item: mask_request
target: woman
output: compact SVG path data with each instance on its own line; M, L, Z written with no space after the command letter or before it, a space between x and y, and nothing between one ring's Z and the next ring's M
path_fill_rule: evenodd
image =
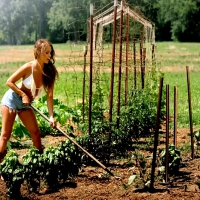
M58 76L58 73L54 65L55 59L54 61L55 52L53 47L51 43L45 39L39 39L34 46L34 55L35 59L27 63L22 66L15 72L9 77L6 83L10 88L5 94L2 99L2 127L0 139L0 163L2 160L6 153L6 146L11 134L14 121L17 114L22 122L29 132L32 138L33 145L42 153L42 148L41 141L40 132L36 118L35 114L30 105L30 104L36 97L40 97L43 91L45 91L47 95L47 105L49 114L49 118L52 127L56 126L53 116L53 95L54 85L55 81ZM21 79L21 82L17 85L16 82Z

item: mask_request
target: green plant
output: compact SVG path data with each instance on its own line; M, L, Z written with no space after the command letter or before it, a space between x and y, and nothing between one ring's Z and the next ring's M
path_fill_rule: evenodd
M20 164L18 160L18 154L14 151L12 150L8 152L0 166L0 173L6 183L7 188L7 192L6 193L8 197L17 199L20 198L20 187L24 180L24 174Z
M132 96L130 96L128 103L128 105L124 105L121 110L120 119L121 127L120 125L120 130L123 132L127 132L131 138L133 138L137 140L142 137L146 137L150 135L151 131L155 128L156 110L157 101L156 96L152 94L151 90L148 89L150 88L145 88L147 89L144 89L133 91Z
M194 132L194 135L196 139L197 143L198 146L200 143L200 130L198 130Z
M22 124L19 118L20 117L16 117L13 127L12 136L15 140L20 141L20 142L24 140L30 139L31 137L28 131L27 130Z
M24 175L24 179L26 180L28 187L29 191L34 192L38 191L40 187L40 180L43 174L43 170L44 164L42 156L37 149L34 148L30 148L28 152L24 155L23 155L22 159L22 163Z
M176 146L171 144L169 145L168 154L169 171L170 176L171 175L173 175L178 173L182 159L180 153L180 151L174 147ZM164 150L163 148L159 154L160 161L161 165L159 168L159 170L160 172L165 174L166 158L166 150L164 147Z
M129 169L133 174L130 176L127 184L130 185L134 182L136 187L142 185L143 189L145 187L149 187L150 183L150 174L148 170L149 164L151 164L147 161L152 160L152 157L147 156L146 158L143 153L141 153L137 150L136 149L132 157L132 158L134 162L134 166Z
M81 116L81 111L77 108L78 109L72 108L74 109L70 108L63 104L64 103L55 98L54 101L54 117L55 117L57 122L64 128L67 129L67 132L72 132L73 130L73 128L70 123L72 122L78 126L79 122L80 124ZM59 135L60 133L54 129L53 129L50 127L48 122L43 119L40 115L41 114L36 113L37 120L41 131L43 136L44 136L48 134L55 135ZM48 110L46 104L47 104L45 95L41 98L37 100L34 105L38 108L40 108L40 110L44 115L48 116Z
M67 140L56 147L51 146L46 149L43 154L40 154L38 150L34 148L30 148L28 152L22 157L22 162L20 163L18 159L18 155L14 150L9 151L3 161L0 165L0 173L4 179L7 187L7 196L19 199L20 195L20 189L22 182L26 181L28 188L30 192L36 192L40 190L42 186L41 181L50 189L54 190L58 188L59 184L66 181L67 179L71 179L78 174L83 152L78 149L74 144Z

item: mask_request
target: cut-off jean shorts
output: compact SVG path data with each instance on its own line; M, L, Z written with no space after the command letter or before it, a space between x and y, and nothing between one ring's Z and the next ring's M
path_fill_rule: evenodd
M23 110L30 109L32 109L31 106L26 106L28 105L23 104L22 99L22 97L20 96L11 89L9 89L4 95L1 101L1 104L6 106L8 107L10 112L19 112Z

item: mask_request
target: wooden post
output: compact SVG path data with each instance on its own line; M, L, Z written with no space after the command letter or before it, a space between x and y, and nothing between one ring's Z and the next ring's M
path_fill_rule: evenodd
M90 74L89 79L90 77L89 84L89 111L88 115L89 131L89 135L91 132L91 121L92 115L91 117L92 103L92 78L93 74L92 76L93 60L93 6L94 5L90 4Z
M190 83L189 68L189 66L186 66L187 78L188 94L189 111L190 127L191 143L191 158L194 159L194 139L193 126L192 113L191 98Z
M83 76L83 88L82 101L82 105L83 105L82 109L83 117L82 115L83 119L83 122L85 122L85 115L84 117L85 113L85 105L84 107L85 103L85 82L86 68L86 60L87 50L87 46L84 46L84 61Z
M166 88L166 148L165 163L165 182L168 183L169 166L169 86L167 83Z
M150 189L153 190L154 188L154 178L156 163L156 156L157 152L158 138L159 132L160 116L161 106L162 94L163 82L163 78L160 78L160 83L158 97L157 109L156 120L156 124L154 138L154 145L153 154L152 165L151 178Z
M177 147L177 120L178 106L178 102L177 104L178 100L178 90L177 86L174 86L174 146Z
M112 50L112 61L111 72L110 87L110 91L109 108L109 119L110 125L112 121L112 117L113 101L113 96L114 80L114 75L115 59L115 54L116 38L116 25L117 9L117 0L115 0L114 3L114 16L113 29L113 33ZM108 140L111 141L111 131L110 131L108 136Z
M117 128L119 128L120 114L120 101L121 97L120 99L121 95L121 69L122 65L121 67L122 63L122 46L123 30L123 3L121 0L121 8L120 23L120 33L119 48L119 66L118 81L118 91L117 106Z

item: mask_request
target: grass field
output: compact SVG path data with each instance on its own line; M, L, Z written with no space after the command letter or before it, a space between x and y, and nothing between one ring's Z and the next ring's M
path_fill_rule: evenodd
M156 65L160 68L164 75L164 90L167 83L169 84L170 92L170 115L173 116L173 108L174 86L178 86L178 126L189 126L188 94L187 87L186 66L190 67L191 94L192 100L193 122L196 128L200 122L199 106L200 86L200 67L199 63L200 57L200 43L187 43L165 42L158 42L156 45L156 50L155 54L156 60ZM83 61L84 57L83 56L84 43L79 45L67 44L55 44L54 46L56 53L56 66L60 73L60 77L55 86L55 97L63 101L69 105L74 105L75 101L80 102L82 97ZM0 83L1 87L0 94L0 99L8 88L5 83L8 77L10 76L12 72L25 63L33 59L33 49L32 45L26 45L22 46L0 46ZM89 56L87 56L87 70L89 66ZM109 91L109 85L104 87ZM88 95L88 89L86 86L86 92ZM87 74L86 81L89 78Z

